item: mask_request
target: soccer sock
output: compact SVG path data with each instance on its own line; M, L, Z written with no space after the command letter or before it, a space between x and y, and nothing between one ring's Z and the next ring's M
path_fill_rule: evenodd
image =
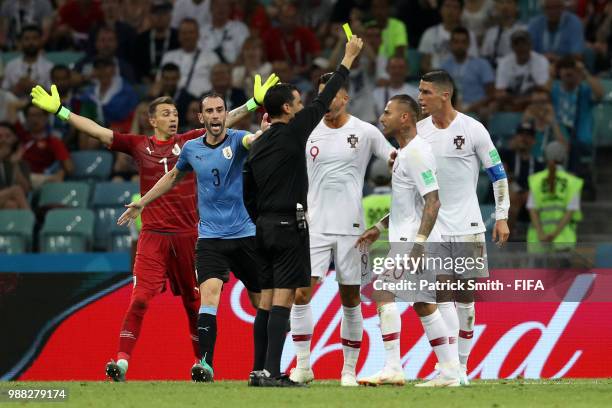
M270 311L258 308L257 311L253 326L254 344L254 356L253 371L258 371L263 370L266 358L268 339L268 328L269 312Z
M200 348L199 343L199 336L197 328L198 326L198 319L200 303L200 298L193 299L188 296L183 298L183 303L188 319L189 328L192 347L194 355L198 361L201 360Z
M312 310L310 304L303 305L293 305L291 312L291 322L292 336L297 358L297 363L296 367L302 369L310 369L310 353L311 341L313 330L313 325Z
M137 341L142 325L143 318L153 294L142 293L142 291L132 294L132 298L124 319L120 332L119 349L117 360L123 359L128 361Z
M425 332L428 339L438 360L439 363L444 363L453 361L457 361L457 354L451 352L448 340L448 329L438 308L434 313L420 318Z
M449 348L451 352L454 356L458 356L458 350L457 339L459 332L459 323L455 307L454 302L442 302L437 305L439 311L441 315L448 330L447 334L448 340Z
M475 309L474 302L468 303L461 303L457 302L457 312L459 323L458 351L460 364L466 365L472 346L473 330L475 318Z
M343 306L343 315L341 323L341 339L343 351L344 361L342 372L350 372L355 373L356 366L360 351L363 332L363 318L360 303L359 305L352 307Z
M198 330L200 350L202 357L210 367L213 367L213 357L217 331L217 324L216 319L217 307L213 306L201 306L199 309L198 325Z
M378 310L381 332L385 350L386 358L385 367L395 370L401 370L400 351L400 343L401 319L395 303L394 302L385 304L379 307Z
M268 335L268 345L265 366L265 370L269 371L271 377L278 377L280 374L280 363L285 339L287 331L287 325L290 315L290 309L282 306L273 305L269 313L269 317L267 329Z

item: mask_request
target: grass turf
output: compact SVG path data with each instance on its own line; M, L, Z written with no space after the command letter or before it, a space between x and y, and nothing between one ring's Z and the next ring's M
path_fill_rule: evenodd
M337 382L317 382L305 389L248 388L246 382L222 381L211 384L183 382L139 382L135 381L124 383L98 382L10 382L0 383L0 391L4 394L0 402L6 402L6 390L10 388L68 388L68 400L50 406L67 407L149 407L215 407L230 408L289 407L293 408L312 407L367 407L371 408L394 407L492 407L603 407L612 405L612 379L574 380L566 379L561 380L520 380L474 381L470 387L434 389L416 389L412 382L403 387L375 387L341 388ZM26 403L14 403L6 406L49 407L48 403L30 401Z

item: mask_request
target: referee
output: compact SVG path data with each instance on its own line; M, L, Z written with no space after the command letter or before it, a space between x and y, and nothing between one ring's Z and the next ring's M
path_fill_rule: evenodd
M269 89L264 99L264 106L271 120L271 126L252 147L244 168L244 201L250 216L256 223L256 236L259 249L267 264L260 278L262 292L260 309L270 310L269 316L256 316L254 332L267 330L268 342L265 369L250 379L250 384L256 386L301 386L280 373L280 363L290 312L294 299L296 288L309 286L311 277L308 228L306 220L308 182L305 156L304 152L309 135L322 119L334 97L348 77L349 69L364 45L360 38L353 35L346 45L344 59L322 92L311 104L304 108L299 93L295 87L289 84L279 84Z

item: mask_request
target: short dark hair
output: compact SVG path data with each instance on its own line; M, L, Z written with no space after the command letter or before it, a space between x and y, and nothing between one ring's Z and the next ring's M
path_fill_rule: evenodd
M152 101L151 102L148 107L148 113L150 117L153 117L155 114L157 106L161 105L162 104L169 104L175 106L177 106L176 105L174 101L171 97L167 96L162 96L157 98Z
M170 62L165 64L161 67L161 71L162 73L171 71L178 72L180 73L180 69L178 65Z
M466 35L469 41L470 39L470 34L466 27L460 26L458 26L451 31L451 39L454 35L461 34Z
M19 39L21 39L26 32L35 32L39 34L39 36L42 36L42 30L40 26L33 24L29 24L22 27L22 28L19 34Z
M185 23L188 23L195 24L198 29L199 29L199 25L200 26L198 22L195 18L187 17L181 20L178 27L179 27Z
M293 85L285 83L281 83L270 88L267 92L264 98L264 106L270 117L275 118L280 117L283 113L283 105L287 103L291 104L295 98L292 92L299 90Z
M331 72L330 72L323 74L319 77L318 81L317 88L322 84L327 84L333 75L335 73ZM350 86L348 78L342 82L341 89L344 89L347 93L349 92L349 88Z
M406 94L399 94L390 98L390 101L394 101L406 107L411 113L416 121L420 120L421 116L421 110L420 106L413 98Z
M223 96L213 91L210 91L203 94L200 100L200 112L203 112L203 104L205 99L210 98L219 98L223 101L224 109L228 110L227 109L227 105L225 100Z
M421 81L426 82L432 83L436 86L446 88L453 96L455 88L454 82L452 78L448 72L444 70L436 70L428 72L421 77Z
M50 77L54 77L52 76L59 71L63 71L68 72L69 75L71 71L69 67L63 64L56 64L58 65L54 65L50 72Z

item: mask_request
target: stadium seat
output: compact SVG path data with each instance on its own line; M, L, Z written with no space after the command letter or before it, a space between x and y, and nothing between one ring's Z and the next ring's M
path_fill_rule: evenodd
M40 242L41 252L50 253L72 253L85 252L89 249L91 241L93 237L94 215L91 210L83 209L54 209L47 213L43 227L40 233Z
M55 65L65 65L72 68L73 65L85 56L85 53L81 52L69 51L58 51L54 52L49 52L44 55Z
M414 79L420 79L420 73L421 53L416 49L408 48L407 53L407 61L409 69L409 78Z
M129 228L125 226L120 226L113 222L110 227L110 250L114 252L128 252L131 250L132 240Z
M492 136L494 143L498 146L504 146L507 142L515 133L516 129L521 122L523 114L515 112L497 112L490 117L488 124L488 129Z
M612 146L612 103L600 103L594 110L594 121L595 123L594 146Z
M602 102L606 102L608 103L612 102L612 78L601 78L600 81L602 85L604 91L604 95L602 99Z
M60 206L80 208L86 208L88 203L90 188L86 183L78 182L63 182L59 183L50 183L44 184L41 190L38 206L40 207L51 206Z
M109 151L103 150L92 150L88 151L79 151L71 153L71 157L75 167L74 172L71 176L71 179L82 180L107 180L110 176L112 170L113 160L113 155Z
M22 210L18 209L12 210L0 210L0 253L9 254L14 254L27 252L31 249L33 228L35 221L35 217L31 210Z
M112 226L116 224L116 220L125 209L124 205L130 202L133 194L138 192L139 188L136 183L126 182L117 183L111 182L102 182L95 185L92 203L92 206L95 212L94 247L97 249L103 249L107 250L113 247L111 240L113 237L112 230Z

